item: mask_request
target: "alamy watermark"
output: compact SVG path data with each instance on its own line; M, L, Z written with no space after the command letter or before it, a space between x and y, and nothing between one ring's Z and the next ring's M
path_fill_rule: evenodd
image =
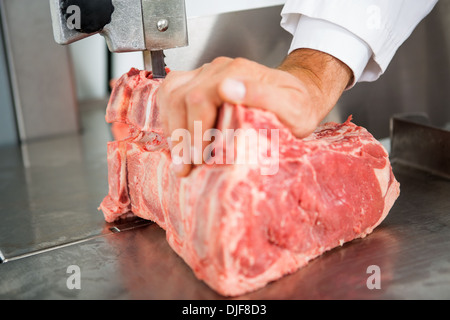
M367 278L366 285L369 290L379 289L377 290L381 289L381 270L379 266L377 265L371 265L367 267L366 273L371 275Z
M380 30L381 28L381 9L379 6L375 5L369 5L367 9L367 14L368 16L366 25L369 30Z
M67 8L66 12L69 16L67 17L66 24L68 28L68 29L72 30L76 29L77 30L81 29L81 10L79 6L75 5L72 5Z
M217 164L254 165L258 167L261 175L275 175L279 169L280 148L279 141L279 129L257 129L251 128L229 129L222 130L216 129L208 129L203 133L201 121L195 121L193 136L187 129L178 129L174 130L171 136L171 143L173 146L171 149L172 162L176 165L183 164L200 164L205 163L209 165ZM209 144L204 148L204 144Z
M81 290L81 270L79 266L77 265L71 265L67 267L66 273L71 275L67 278L66 283L66 285L69 290L75 290L73 289Z

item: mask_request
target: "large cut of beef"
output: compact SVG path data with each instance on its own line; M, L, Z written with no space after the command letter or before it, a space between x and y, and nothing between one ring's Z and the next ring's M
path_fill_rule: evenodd
M196 276L222 295L235 296L263 287L268 283L296 270L324 252L356 238L364 237L383 221L399 194L399 184L393 175L387 153L378 141L365 129L347 120L344 124L326 123L305 139L296 139L271 112L241 106L225 105L220 109L217 128L224 132L228 129L276 129L278 142L276 171L263 173L267 161L197 165L188 177L178 179L171 169L171 155L166 138L162 134L158 107L155 103L155 94L161 80L154 80L150 72L133 69L116 82L107 110L106 121L112 123L116 122L128 125L127 137L108 143L108 171L109 193L100 205L106 220L111 223L122 216L132 214L155 222L166 231L167 241L173 249L192 269ZM252 143L245 143L248 137L236 135L234 146L237 158L240 152L249 151L270 155L270 143L274 135L268 134ZM228 151L216 148L215 153L224 155Z

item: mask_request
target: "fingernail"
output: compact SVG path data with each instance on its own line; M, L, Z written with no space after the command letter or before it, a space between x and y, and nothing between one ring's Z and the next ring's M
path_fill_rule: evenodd
M245 84L241 82L233 79L225 79L222 84L222 90L225 96L231 101L238 103L242 101L245 97L246 93L246 89Z

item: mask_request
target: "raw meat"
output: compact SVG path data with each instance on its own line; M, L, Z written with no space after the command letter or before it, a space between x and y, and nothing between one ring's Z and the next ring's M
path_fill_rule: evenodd
M225 105L220 110L218 129L277 129L279 144L277 153L278 169L275 174L260 174L267 163L261 160L239 164L205 164L197 166L188 177L179 179L170 170L171 155L160 125L159 113L153 97L160 80L153 80L151 73L133 69L117 82L107 109L106 121L126 123L130 128L130 137L124 140L109 142L108 148L109 192L100 207L109 223L130 212L137 216L154 221L165 230L168 242L192 269L196 276L222 295L236 296L261 288L268 283L296 270L324 252L354 239L366 236L383 221L399 194L399 185L392 172L387 153L367 130L348 121L342 124L330 123L321 126L306 139L296 139L271 112L239 106ZM251 145L245 145L245 136L237 135L234 152L238 158L240 152L250 149L254 152L269 154L269 146L275 136L271 134ZM229 150L216 148L214 156L225 157Z

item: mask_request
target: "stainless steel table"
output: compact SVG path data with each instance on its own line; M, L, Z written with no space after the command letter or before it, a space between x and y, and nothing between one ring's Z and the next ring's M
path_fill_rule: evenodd
M0 257L3 262L0 266L0 299L224 299L196 278L187 265L167 245L164 231L156 225L144 220L133 220L118 224L106 224L97 208L107 191L106 142L111 138L108 126L104 122L105 101L101 101L83 107L82 122L84 130L81 134L34 142L19 148L4 148L0 150ZM450 299L450 180L399 164L394 164L394 172L401 185L401 195L385 221L368 237L356 240L328 252L312 261L305 267L257 291L237 298L253 299ZM69 289L67 282L71 275L69 266L78 266L80 271L80 289ZM380 273L380 289L369 289L367 282L371 275L369 266L378 266Z

